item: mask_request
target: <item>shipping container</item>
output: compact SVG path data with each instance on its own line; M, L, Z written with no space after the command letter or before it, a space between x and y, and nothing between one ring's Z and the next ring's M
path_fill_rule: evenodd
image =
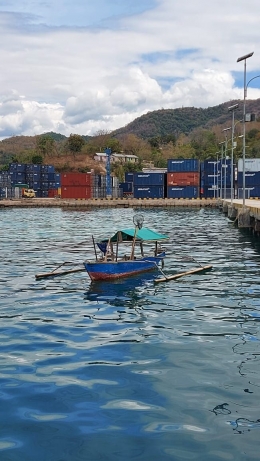
M259 172L260 170L260 158L255 158L253 159L245 159L245 171L250 172ZM243 159L239 159L238 162L238 172L243 172Z
M206 160L200 163L200 170L202 174L206 172L208 173L206 174L214 174L219 168L220 170L221 161L219 160L215 160L211 159L213 160Z
M119 183L119 188L122 189L124 195L125 194L132 194L133 192L133 183L127 182L123 182L125 183Z
M133 174L133 181L134 187L137 186L164 186L165 184L165 174L163 173L147 173L139 172Z
M200 167L200 163L198 159L168 159L167 166L168 173L169 172L198 172Z
M92 180L92 186L95 187L106 187L106 182L107 178L106 175L102 174L104 175L98 174L94 174Z
M46 173L55 173L55 169L53 165L41 165L41 172Z
M26 169L26 164L13 163L9 165L9 171L12 172L18 172L25 173Z
M73 172L69 173L62 173L61 176L61 187L74 186L92 186L92 176L94 176L90 173L76 173Z
M22 183L26 183L26 176L24 172L20 172L16 171L16 172L11 171L10 173L11 183L12 186L16 184Z
M55 173L55 182L58 188L59 186L60 188L61 182L61 180L60 173Z
M134 186L133 190L133 194L134 198L153 198L151 199L160 198L165 198L165 190L164 186Z
M7 198L7 188L5 187L0 187L0 199L4 199Z
M29 181L28 186L29 184L29 188L36 190L42 190L42 187L41 182L32 182L30 183Z
M260 185L253 187L249 187L248 190L251 198L260 198Z
M45 173L41 172L40 174L41 180L54 181L55 181L55 175L56 177L55 173Z
M133 182L133 177L134 173L132 172L126 172L125 175L125 182Z
M0 187L11 187L11 177L9 173L7 172L0 172Z
M48 192L48 197L50 198L54 198L58 196L58 189L49 189Z
M197 186L197 188L200 184L200 173L198 172L174 172L172 173L167 173L167 186L173 186L177 185L186 186L190 185L191 186Z
M260 172L245 172L245 185L248 186L260 186ZM238 172L238 187L242 187L243 185L243 172Z
M41 175L38 171L38 173L26 173L26 176L25 177L27 182L32 181L40 181L41 179Z
M37 164L27 164L26 163L25 168L26 173L39 173L40 175L41 171L41 165Z
M161 168L151 167L149 168L142 168L142 172L145 173L167 173L167 168Z
M205 186L200 189L200 192L201 198L219 198L220 194L220 189L219 191L218 187L213 185L214 186Z
M199 197L199 187L191 186L182 186L184 187L178 186L168 186L167 189L167 198L182 199L195 199Z
M88 199L92 197L92 188L89 186L65 186L61 187L61 198L70 199Z

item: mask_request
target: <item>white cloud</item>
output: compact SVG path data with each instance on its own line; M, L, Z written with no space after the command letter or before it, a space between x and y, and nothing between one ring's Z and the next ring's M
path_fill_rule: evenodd
M258 14L260 7L258 0L249 0L246 4L221 0L184 2L180 0L146 0L134 6L131 0L98 0L94 2L59 0L55 3L48 1L8 0L0 2L0 39L4 45L1 54L0 93L0 137L12 134L33 134L53 130L67 135L71 133L92 134L101 129L110 130L123 126L144 113L161 108L175 108L185 106L206 107L213 106L232 99L243 98L243 63L236 62L238 56L254 51L254 56L247 61L247 72L250 77L260 74L260 57L257 53L258 46ZM248 98L260 98L259 80L255 79L248 88Z

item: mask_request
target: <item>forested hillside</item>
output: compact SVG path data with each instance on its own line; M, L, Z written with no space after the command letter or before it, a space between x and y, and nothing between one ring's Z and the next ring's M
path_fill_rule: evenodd
M201 160L222 155L225 147L229 156L231 148L231 130L225 133L229 136L225 139L223 129L231 126L232 120L232 114L228 111L228 107L235 104L240 105L235 112L235 127L234 134L237 146L234 152L235 161L241 156L242 150L243 101L231 101L220 105L204 109L191 107L190 108L164 109L149 112L123 127L112 132L101 131L94 136L81 136L77 134L71 134L68 138L62 134L50 132L37 136L14 136L0 142L0 169L7 169L10 162L53 164L57 171L80 171L84 172L93 169L97 172L105 172L105 165L97 163L94 159L95 152L104 152L105 147L110 147L113 152L122 152L136 155L140 160L138 164L117 165L113 167L117 175L123 178L124 172L139 169L146 163L150 163L157 167L166 167L168 158L197 158ZM254 115L256 120L246 123L246 157L260 157L260 99L246 101L246 112ZM226 140L227 145L223 145Z

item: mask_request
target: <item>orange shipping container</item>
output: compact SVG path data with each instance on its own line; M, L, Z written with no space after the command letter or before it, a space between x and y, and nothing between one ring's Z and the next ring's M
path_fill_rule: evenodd
M199 172L174 172L172 173L167 173L167 186L173 186L177 185L178 186L196 186L198 187L200 183L200 176Z
M92 173L77 173L72 172L70 173L62 173L60 179L61 177L61 187L66 186L92 186L92 177L93 177Z
M84 187L85 186L69 186L65 187L61 187L61 198L68 199L87 199L92 198L92 188L88 186Z

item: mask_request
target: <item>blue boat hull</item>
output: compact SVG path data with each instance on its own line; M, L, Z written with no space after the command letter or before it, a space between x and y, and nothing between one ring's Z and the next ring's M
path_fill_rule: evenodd
M115 261L88 262L84 262L85 269L86 269L92 281L103 280L111 280L126 277L153 270L158 268L158 266L165 256L165 252L161 252L158 256L150 256L134 260L120 261L115 262Z

